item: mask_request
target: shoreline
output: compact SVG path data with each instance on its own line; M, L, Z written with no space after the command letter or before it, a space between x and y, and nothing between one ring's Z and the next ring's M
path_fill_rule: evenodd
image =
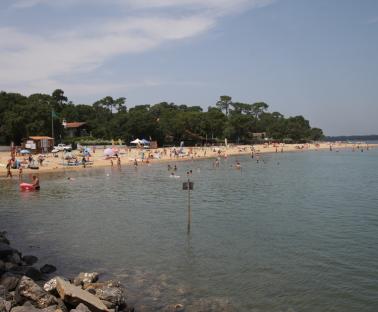
M174 148L161 148L148 150L138 149L119 148L120 154L121 166L133 166L135 158L140 165L163 163L172 163L208 159L214 159L218 157L240 156L252 154L252 145L235 145L227 148L224 146L198 147L185 147L184 149L188 155L177 157L172 157L167 153ZM359 150L356 144L350 143L332 143L326 142L317 144L298 144L254 145L254 155L259 155L279 153L285 153L315 151L337 151L340 149L344 150L349 148L356 151L369 149L378 147L376 143L360 145ZM62 164L63 152L57 158L49 154L46 156L45 164L37 169L31 169L27 168L23 169L22 177L20 180L33 174L38 176L50 173L62 173L111 167L110 159L105 159L103 155L104 149L96 149L96 153L92 153L91 160L94 164L85 166L85 169L82 165L70 166L66 166ZM12 179L7 177L6 163L10 158L10 152L0 152L0 179ZM143 159L140 157L142 152L145 154L159 155L159 158L151 158ZM19 179L18 169L11 169L13 179ZM113 157L114 167L117 167L116 158ZM79 151L72 151L80 158ZM16 156L16 159L26 158L24 156Z

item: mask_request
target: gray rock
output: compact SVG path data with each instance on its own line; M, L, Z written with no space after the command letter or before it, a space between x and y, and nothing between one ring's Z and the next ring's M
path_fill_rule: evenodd
M16 264L21 264L21 257L19 252L18 251L14 251L10 256L9 254L6 258L6 261L9 262Z
M2 232L0 232L0 243L8 244L9 245L10 243L6 236L6 232L4 231Z
M0 242L0 259L3 260L8 256L13 254L14 250L13 248L12 248L7 244L3 242Z
M99 276L100 275L96 272L93 272L89 273L81 272L79 275L74 278L74 285L77 286L84 285L82 284L89 283L93 283L97 281Z
M8 290L6 291L11 291L15 290L20 279L20 277L19 277L7 272L8 273L3 274L0 279L0 285L2 285Z
M56 277L55 277L51 279L45 283L43 287L45 291L52 292L56 292L56 283L57 285Z
M12 304L11 302L4 299L0 298L0 311L3 312L9 312L11 310Z
M92 312L109 312L108 308L95 296L84 290L79 287L75 286L64 280L58 277L56 278L57 284L57 290L59 294L61 299L66 303L73 306L76 306L81 303L85 304Z
M11 309L11 312L40 312L41 310L36 308L29 302L25 302L23 306L17 306Z
M26 255L22 257L22 261L24 261L26 265L31 265L35 264L38 260L39 259L35 256L31 255Z
M81 303L74 309L71 309L70 312L91 312L88 307Z
M51 305L53 306L50 306L46 308L40 310L40 311L47 312L54 312L58 309L60 308L56 305Z
M45 274L50 274L56 271L57 270L55 266L48 264L43 265L40 269L40 273L41 272Z
M125 304L125 300L122 289L118 287L102 287L104 288L100 288L96 289L96 296L100 299L111 303L111 308L113 308L116 306L121 306Z
M14 267L18 266L17 265L13 263L9 262L5 262L5 271L8 271Z
M31 301L35 307L40 308L45 308L49 306L57 303L56 298L44 290L31 279L25 276L23 276L20 281L17 287L16 292L16 302L21 303L27 301Z
M8 271L16 275L26 276L36 281L41 280L42 280L42 273L37 269L33 267L29 266L17 266L13 267Z

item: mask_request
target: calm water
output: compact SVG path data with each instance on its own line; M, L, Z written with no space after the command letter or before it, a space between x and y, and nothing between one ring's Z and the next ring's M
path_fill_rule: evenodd
M42 261L57 265L61 274L72 275L81 270L94 270L113 274L124 282L128 289L130 301L143 311L157 311L167 304L183 303L191 311L375 311L378 307L378 150L359 152L314 152L265 155L260 164L248 157L238 157L243 167L241 171L230 168L236 158L221 163L221 168L213 169L211 160L177 163L179 179L170 178L165 164L135 168L104 169L42 177L42 191L28 193L20 192L16 181L0 180L0 228L7 230L14 245L27 253L38 255ZM181 189L186 169L192 169L195 188L192 198L193 212L192 234L186 234L187 193ZM76 181L68 181L67 176L75 177Z

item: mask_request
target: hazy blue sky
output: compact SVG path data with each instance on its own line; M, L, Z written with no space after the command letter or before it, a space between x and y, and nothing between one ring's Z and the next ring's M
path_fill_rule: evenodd
M271 111L279 111L287 115L303 115L311 121L312 126L321 127L328 135L378 133L378 0L373 0L0 0L0 89L28 94L39 92L51 93L55 88L62 88L70 99L76 103L91 103L105 96L126 96L129 107L138 104L152 104L162 101L206 107L214 104L221 94L231 95L235 101L253 102L264 101L268 103Z

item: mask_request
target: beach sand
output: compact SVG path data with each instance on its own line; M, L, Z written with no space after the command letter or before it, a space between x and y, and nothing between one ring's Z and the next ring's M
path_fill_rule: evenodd
M251 145L231 145L226 148L225 146L197 147L184 147L185 156L175 157L171 152L173 148L162 148L146 150L147 149L130 148L123 146L113 146L119 150L119 154L122 166L127 165L133 165L136 158L139 165L152 164L163 162L167 162L173 164L178 161L212 158L237 155L251 155L252 150ZM64 159L63 151L58 153L58 157L54 157L52 154L48 154L39 169L23 169L23 177L25 178L33 174L39 174L51 172L66 172L78 170L91 170L91 168L106 167L111 167L111 161L105 157L103 148L96 148L95 153L92 152L90 159L93 163L85 168L81 165L75 166L71 166L63 165L68 162ZM335 143L323 142L318 144L278 144L253 145L255 154L290 152L301 152L319 150L330 150L330 145L333 151L337 151L343 149L357 150L357 145L349 143ZM11 156L10 151L6 152L0 152L0 179L6 178L7 172L6 165ZM18 178L19 173L18 169L12 169L13 178ZM75 154L80 162L82 157L78 150L71 153ZM16 159L23 161L29 156L16 156ZM359 144L360 149L367 150L367 144ZM368 148L377 148L378 144L369 144ZM155 155L153 158L146 161L149 154ZM113 158L114 166L117 166L117 159ZM144 153L144 160L141 159L142 150ZM37 160L37 155L32 156ZM179 147L175 148L178 152ZM159 156L159 158L154 157Z

